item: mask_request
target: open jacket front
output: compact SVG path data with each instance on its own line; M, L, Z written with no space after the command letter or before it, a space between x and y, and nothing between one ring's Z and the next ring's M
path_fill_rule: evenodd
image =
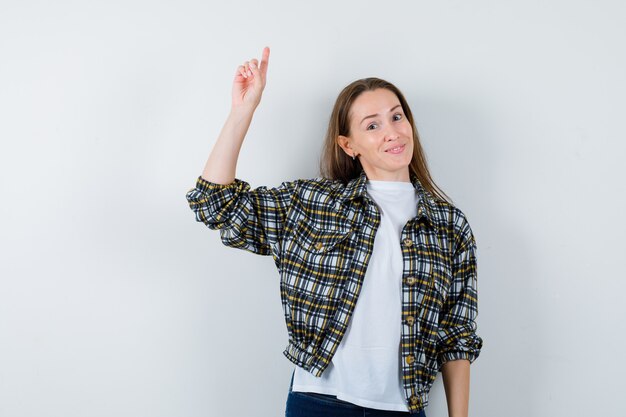
M290 341L283 354L293 363L319 377L329 364L347 328L361 289L380 219L378 208L366 192L367 177L363 172L347 184L322 178L287 181L275 188L259 187L252 190L247 182L237 179L226 185L213 183L198 177L195 187L187 192L186 197L198 220L212 229L219 229L222 241L225 245L263 255L272 255L280 275L281 298ZM434 199L414 176L412 182L420 197L416 217L408 221L403 228L400 243L404 262L402 280L402 316L397 318L402 329L400 350L404 391L410 412L417 413L428 405L428 393L444 362L464 358L471 363L479 356L483 341L476 333L477 285L476 243L467 219L461 210L446 202Z

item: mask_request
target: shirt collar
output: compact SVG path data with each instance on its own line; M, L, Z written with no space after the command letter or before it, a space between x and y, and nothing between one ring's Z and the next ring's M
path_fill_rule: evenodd
M437 218L435 216L436 211L435 206L435 201L431 193L423 186L415 175L411 174L410 177L411 181L419 196L419 200L417 208L417 218L425 217L430 224L436 228L438 228ZM364 170L361 170L360 175L347 183L340 198L340 205L345 204L360 197L365 197L367 188L367 177Z

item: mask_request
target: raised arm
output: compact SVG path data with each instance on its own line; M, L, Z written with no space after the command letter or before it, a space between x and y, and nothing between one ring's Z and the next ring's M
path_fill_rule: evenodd
M279 249L284 223L296 186L296 182L283 182L279 187L273 188L261 187L251 190L248 183L236 178L235 173L239 152L266 83L266 79L269 55L269 48L265 47L260 64L255 58L238 67L233 82L231 111L223 128L208 158L202 175L197 178L195 187L187 192L186 197L190 207L195 214L196 220L203 223L211 229L219 229L223 243L228 246L242 249L262 255L273 255L277 266L279 266Z
M228 184L233 182L235 178L237 161L241 147L253 117L254 112L259 104L265 87L269 57L269 47L264 47L260 64L256 58L246 61L237 68L232 87L232 98L231 111L209 156L202 174L202 178L208 181L219 184Z

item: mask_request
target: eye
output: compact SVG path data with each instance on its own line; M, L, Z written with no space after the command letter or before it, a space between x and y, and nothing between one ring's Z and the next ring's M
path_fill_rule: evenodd
M401 113L397 113L393 115L394 119L395 120L397 120L395 121L402 119L403 115Z
M373 124L368 125L366 129L367 130L373 130L370 128L375 127L378 125L375 123L371 123Z

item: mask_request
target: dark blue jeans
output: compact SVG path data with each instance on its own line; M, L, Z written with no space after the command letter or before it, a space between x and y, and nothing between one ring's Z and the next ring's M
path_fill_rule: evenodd
M409 417L426 417L424 410L418 413L412 415L408 412L381 410L364 407L340 400L334 396L309 392L298 392L292 391L293 381L293 373L287 399L285 417Z

